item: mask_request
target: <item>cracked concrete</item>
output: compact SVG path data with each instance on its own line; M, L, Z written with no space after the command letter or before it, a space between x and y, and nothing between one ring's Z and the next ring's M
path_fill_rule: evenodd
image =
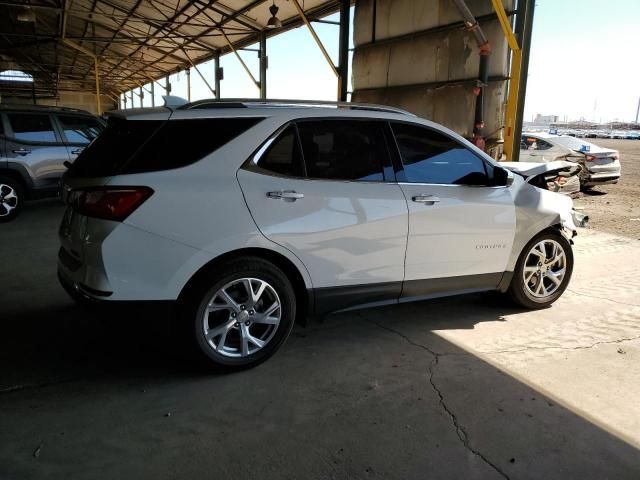
M171 341L158 326L156 318L101 318L73 306L55 280L56 228L61 208L53 201L30 206L14 223L3 226L3 242L0 251L0 326L0 389L10 390L0 394L0 479L63 478L102 479L151 478L312 479L482 479L599 478L634 479L640 478L638 382L640 371L640 276L636 270L640 242L583 231L576 241L576 270L570 289L552 309L528 313L508 305L495 295L475 295L333 315L295 331L281 352L259 368L233 375L213 376L194 371L175 359ZM616 350L624 341L624 355Z
M432 356L428 366L428 379L431 386L438 396L440 405L450 418L455 429L458 437L466 449L482 460L504 478L509 479L509 477L501 468L491 461L483 454L479 451L471 446L467 432L459 422L455 414L447 404L441 391L435 381L435 368L438 364L441 356L446 355L446 353L439 353L432 350L427 346L413 341L409 337L394 329L376 322L367 319L362 313L358 312L358 315L366 322L397 335L406 341L408 344L426 351Z

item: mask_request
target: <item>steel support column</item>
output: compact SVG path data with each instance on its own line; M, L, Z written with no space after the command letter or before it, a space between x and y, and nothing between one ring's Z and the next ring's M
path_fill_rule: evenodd
M526 92L529 62L532 34L535 4L535 0L521 0L522 4L519 10L518 14L523 16L522 21L522 32L515 32L520 34L522 54L521 68L518 89L518 97L514 138L513 156L512 161L519 161L519 148L521 141Z
M187 82L187 99L190 103L191 101L191 86L190 69L187 68L185 71Z
M339 38L338 80L338 101L347 101L348 82L349 50L350 18L350 0L341 0L340 9Z
M267 73L268 63L267 52L266 48L267 42L266 32L262 31L260 35L259 48L259 66L260 70L259 74L260 94L260 99L267 99Z
M97 57L94 57L94 69L95 75L96 97L96 105L97 115L101 115L102 111L100 93L99 69L99 62Z
M298 0L291 0L291 2L296 9L303 22L304 22L313 38L337 78L339 75L338 71L326 49L318 36L299 3Z
M154 81L151 81L150 87L151 89L151 103L152 107L155 107L155 94Z
M220 82L221 78L220 61L220 56L219 51L216 51L214 58L214 80L215 96L218 100L221 97L220 92Z

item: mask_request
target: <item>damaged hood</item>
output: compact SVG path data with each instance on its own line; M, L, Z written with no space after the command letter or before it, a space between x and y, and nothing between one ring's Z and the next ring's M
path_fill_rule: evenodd
M537 177L542 176L546 178L560 175L570 177L579 173L582 167L579 164L565 161L553 161L544 163L530 162L501 162L500 165L511 171L519 174L526 179L529 183Z

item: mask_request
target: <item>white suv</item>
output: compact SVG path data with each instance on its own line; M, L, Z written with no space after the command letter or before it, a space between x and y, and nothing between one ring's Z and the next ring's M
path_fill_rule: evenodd
M358 307L397 303L462 293L494 290L509 292L516 301L529 308L542 308L554 302L567 287L574 266L570 239L575 233L569 198L534 186L540 179L511 173L451 130L396 109L355 104L305 105L251 101L234 102L201 101L179 107L116 112L109 117L107 129L84 151L63 178L63 195L68 207L60 228L59 278L75 299L109 302L154 301L176 303L180 325L188 328L196 350L218 366L237 368L254 365L268 358L284 343L297 317Z

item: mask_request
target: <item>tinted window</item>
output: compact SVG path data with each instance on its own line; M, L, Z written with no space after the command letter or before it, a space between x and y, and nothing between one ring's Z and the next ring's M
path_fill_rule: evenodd
M123 168L120 173L136 173L172 169L182 167L196 162L221 147L259 122L263 118L216 118L214 119L203 119L175 120L166 122L160 129L134 156Z
M93 177L110 176L116 174L126 162L151 136L165 122L161 121L129 121L115 117L110 117L106 129L86 148L79 155L68 172L68 176L83 177Z
M295 127L290 126L279 136L265 153L259 161L260 168L282 175L289 176L304 176L304 170L297 137Z
M485 169L484 162L472 152L456 141L436 131L421 127L404 124L393 124L392 128L399 148L405 172L400 172L399 179L403 181L419 183L444 184L485 185L489 183Z
M382 167L388 155L381 128L378 124L372 122L356 121L329 120L321 121L299 122L298 128L308 177L314 178L340 180L383 181Z
M58 119L64 132L66 138L69 143L74 143L87 144L97 137L103 127L96 119L89 117L62 115L58 115Z
M260 118L226 118L161 121L127 120L111 117L103 133L80 154L70 170L69 175L79 177L92 177L166 170L182 167L196 162L228 142L261 120Z
M9 113L8 118L12 128L15 139L24 141L33 142L54 143L57 141L50 118L47 114Z

